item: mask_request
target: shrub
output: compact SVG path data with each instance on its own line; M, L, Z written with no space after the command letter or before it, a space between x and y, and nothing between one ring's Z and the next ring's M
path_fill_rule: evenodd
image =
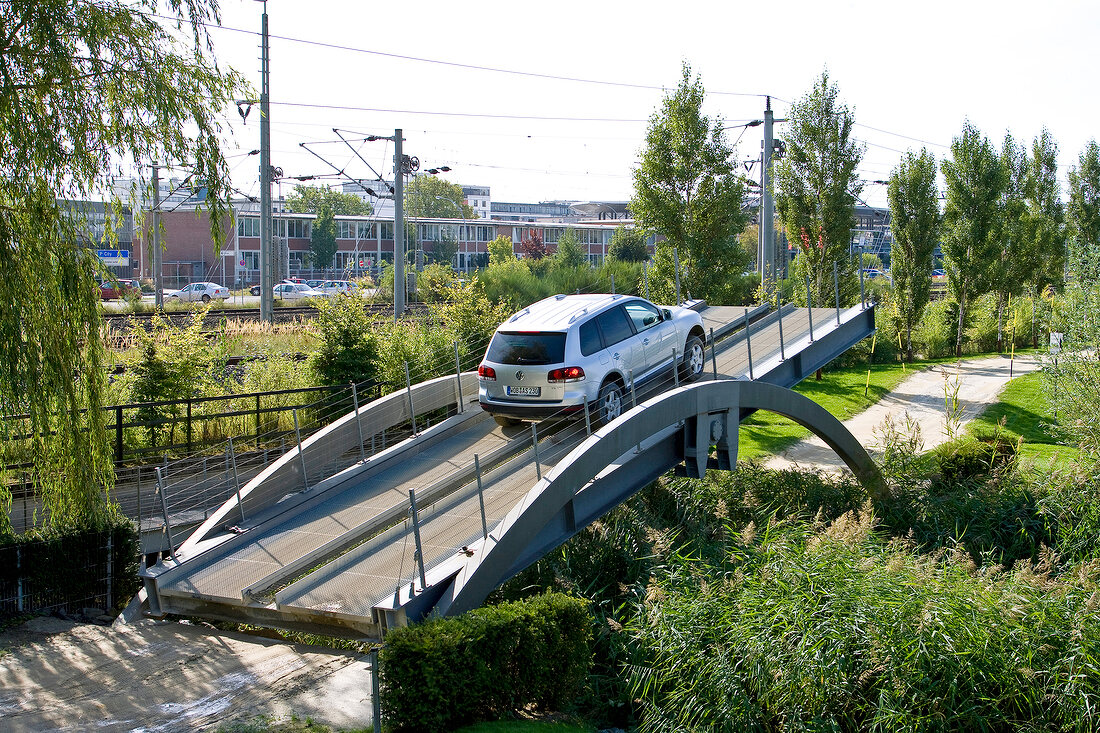
M351 382L359 383L376 378L375 359L377 347L371 331L372 321L359 298L339 297L319 301L319 312L315 324L321 339L321 344L311 358L311 366L323 384L342 385Z
M958 305L953 301L945 299L928 303L924 310L923 315L913 332L914 347L930 359L952 355L954 351L958 313Z
M107 519L102 527L83 527L0 538L0 618L12 618L24 613L51 610L78 612L81 608L94 606L110 612L123 608L140 587L137 571L139 539L136 527L123 517L113 516ZM111 598L110 609L107 603L108 592ZM21 597L22 609L16 604Z
M380 655L381 702L388 724L397 730L450 730L473 721L489 719L531 704L544 708L557 708L571 701L580 691L590 664L590 621L586 602L557 594L547 594L529 600L484 607L457 618L435 619L389 632Z
M1015 444L1000 437L994 436L986 440L968 436L941 444L933 450L943 481L951 483L981 478L1014 465L1017 453Z

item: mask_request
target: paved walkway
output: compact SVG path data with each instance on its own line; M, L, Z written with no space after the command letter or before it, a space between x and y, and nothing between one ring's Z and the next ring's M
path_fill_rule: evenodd
M228 722L269 715L285 718L293 714L338 728L369 728L372 718L370 669L365 656L173 622L142 620L132 625L103 626L39 617L0 635L0 730L10 733L50 731L159 732L214 730Z
M925 451L947 441L946 420L946 390L953 390L957 379L960 420L960 427L974 418L989 404L993 403L1009 380L1010 364L1013 378L1037 369L1041 366L1035 356L1019 357L1011 361L1007 355L964 360L958 363L938 365L915 373L904 381L892 392L863 412L843 423L861 443L872 452L879 448L880 439L875 433L889 415L900 430L905 430L905 417L907 413L920 428ZM815 468L831 471L844 469L842 461L820 438L813 436L794 445L765 463L769 468Z

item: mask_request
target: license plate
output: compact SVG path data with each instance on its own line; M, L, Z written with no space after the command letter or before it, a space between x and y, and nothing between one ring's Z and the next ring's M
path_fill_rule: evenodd
M540 396L541 390L540 386L508 386L506 389L506 394L510 396Z

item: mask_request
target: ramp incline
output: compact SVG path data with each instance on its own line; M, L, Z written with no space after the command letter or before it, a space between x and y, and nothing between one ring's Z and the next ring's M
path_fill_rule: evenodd
M637 395L635 407L598 432L584 420L502 428L477 407L476 373L466 373L432 380L365 405L304 442L251 481L180 546L174 557L143 571L151 612L202 616L356 638L381 638L387 629L432 612L458 612L483 600L476 597L487 584L502 582L674 466L690 471L693 464L731 468L736 456L736 423L756 407L728 391L749 379L787 389L873 332L874 307L806 310L786 306L782 309L704 308L701 314L718 342L708 345L708 370L695 386L668 384ZM739 405L722 442L733 442L733 459L699 457L693 442L710 439L687 434L706 421L648 407L677 389L675 399L686 405L700 389L717 380L724 411ZM547 511L539 498L555 465L578 462L578 450L603 467L570 489L575 498ZM407 437L368 457L363 447L366 437L405 424L410 427ZM510 527L529 526L520 541L513 530L506 544L518 548L505 560L490 551ZM624 452L606 437L628 422L635 440ZM548 513L516 522L528 510ZM422 417L436 416L430 428Z

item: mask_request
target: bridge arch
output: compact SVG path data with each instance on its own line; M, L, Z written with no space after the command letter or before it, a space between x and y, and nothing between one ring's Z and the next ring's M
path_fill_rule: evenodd
M542 478L474 551L470 557L461 556L440 574L452 578L435 605L436 614L457 615L479 606L493 589L657 477L683 463L688 476L701 477L708 467L731 470L736 464L738 426L745 411L766 410L788 417L822 438L850 468L874 501L886 497L886 488L877 466L857 439L834 416L812 400L785 388L757 381L722 380L681 387L647 401L591 435ZM717 447L717 460L708 458L712 444Z

